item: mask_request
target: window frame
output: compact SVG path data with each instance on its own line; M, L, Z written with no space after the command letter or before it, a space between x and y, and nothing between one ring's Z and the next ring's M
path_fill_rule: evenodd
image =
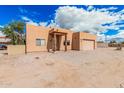
M45 46L46 44L46 40L45 39L37 38L36 39L36 46ZM44 44L43 42L44 40ZM39 41L38 42L38 40L39 40Z

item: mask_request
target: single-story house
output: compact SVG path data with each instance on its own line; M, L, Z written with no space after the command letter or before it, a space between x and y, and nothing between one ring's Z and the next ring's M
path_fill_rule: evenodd
M97 46L96 39L96 35L90 34L91 33L81 32L75 32L65 29L59 28L55 28L39 26L35 26L30 24L26 24L26 45L8 45L7 49L8 55L22 54L25 53L42 51L46 51L50 52L59 51L76 50L80 51L81 50L94 50Z
M28 24L26 24L26 52L43 51L52 51L50 50L57 51L61 51L65 50L63 51L72 50L94 50L96 47L96 35L91 34L83 32L73 32L69 30L65 29L57 28L51 28L40 26L36 26Z

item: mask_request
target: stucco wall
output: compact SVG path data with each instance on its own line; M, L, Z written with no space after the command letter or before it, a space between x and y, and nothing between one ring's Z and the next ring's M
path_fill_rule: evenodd
M26 27L26 52L41 51L47 51L47 46L48 34L50 29L40 26L36 26L27 24ZM45 45L43 46L36 46L36 39L45 39Z
M91 34L89 33L83 32L79 32L80 34L80 39L91 39L96 40L96 35Z
M51 44L53 43L49 42L51 37L49 34L49 33L52 28L49 28L40 26L36 26L28 24L26 26L26 50L27 52L40 51L47 51L47 48L51 48L53 46ZM72 44L72 32L68 30L64 29L58 29L59 32L64 32L68 33L67 36L67 40L70 40L71 44ZM36 40L37 38L41 39L45 39L46 44L43 46L36 46ZM61 41L60 50L65 50L65 47L63 43L64 43L65 37L63 36L61 36ZM70 50L72 45L68 46L67 45L67 49ZM56 31L56 28L55 29Z
M70 40L70 45L67 46L67 50L71 50L72 48L72 36L73 32L69 30L63 29L58 29L58 31L62 32L66 32L67 34L67 40ZM60 46L60 50L65 50L65 48L64 44L63 44L65 40L65 36L62 36L61 45Z
M83 39L88 39L95 40L95 48L97 48L96 35L94 35L89 33L83 32L79 32L80 34L80 42L82 38ZM81 44L80 45L81 47Z
M26 27L26 52L41 51L48 51L49 48L50 50L53 46L53 40L50 39L53 38L50 34L49 35L51 29L53 29L53 28L44 27L40 26L36 26L27 24ZM72 50L70 49L76 50L80 50L80 39L91 39L96 40L96 35L94 35L87 33L81 32L77 32L75 33L69 30L65 29L58 28L54 28L54 32L55 31L62 32L66 32L67 34L67 40L71 41L70 42L70 45L67 46L67 50ZM65 37L64 35L59 37L61 38L60 41L60 50L65 50L64 41L65 41ZM45 43L46 42L44 46L36 46L36 39L45 39ZM95 43L95 48L96 46L96 41Z
M21 54L25 54L25 45L8 45L7 47L7 51L8 55L14 55Z
M72 49L75 50L80 50L80 46L78 45L80 45L79 38L79 32L75 32L74 34L73 32L72 39Z
M96 35L91 34L83 32L76 32L74 33L73 34L73 49L76 50L80 50L80 48L81 48L83 44L82 40L84 39L95 40L95 49L97 46L96 39Z

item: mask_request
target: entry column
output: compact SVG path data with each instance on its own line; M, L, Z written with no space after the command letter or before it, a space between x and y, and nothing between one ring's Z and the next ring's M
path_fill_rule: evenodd
M67 34L65 34L65 51L67 51Z
M52 50L56 51L56 33L54 33L54 49Z

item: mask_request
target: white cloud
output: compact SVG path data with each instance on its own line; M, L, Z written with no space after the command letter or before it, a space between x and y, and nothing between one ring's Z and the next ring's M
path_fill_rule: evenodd
M5 36L1 30L0 33L0 37L1 37ZM0 24L0 28L3 28L5 26L1 25Z
M102 40L105 41L105 37L104 33L109 29L119 30L120 27L123 27L123 25L117 25L116 23L123 19L124 19L124 16L123 11L122 9L120 13L120 11L115 13L115 12L110 11L110 10L114 10L118 9L117 7L113 7L103 8L99 9L92 6L88 6L86 10L82 8L78 8L74 6L61 6L63 7L59 7L56 11L55 17L54 22L55 20L54 24L57 25L62 28L69 29L75 31L89 31L90 33L94 33L98 35L98 40ZM124 38L122 33L118 33L117 36L118 37L122 37ZM112 38L116 36L117 35L113 36L115 35L107 37ZM103 26L103 24L109 24L111 25L107 25Z
M48 24L48 22L35 22L29 18L25 16L21 16L22 21L23 20L28 24L34 25L37 26L47 26Z
M21 18L26 21L32 20L28 18L29 17L23 16Z
M36 15L40 15L40 13L35 11L28 11L27 9L19 7L18 10L19 10L21 14L29 14L30 12L31 16L34 15L35 16Z
M5 36L2 32L1 30L0 32L0 37L4 37Z
M119 30L117 34L113 35L109 35L101 34L97 34L97 41L105 41L110 42L112 40L116 40L116 42L120 42L124 41L124 30Z
M103 34L97 33L97 41L105 41L105 35Z
M124 26L123 24L121 25L117 25L117 23L124 19L124 10L117 12L116 13L111 11L111 10L115 10L119 8L115 7L101 8L100 9L90 5L91 6L87 6L87 9L79 8L78 8L74 6L64 6L60 7L56 10L55 17L53 20L52 19L49 25L48 22L35 22L29 18L25 16L22 16L22 18L26 23L38 26L39 25L51 27L59 27L72 30L73 31L89 31L90 33L94 33L98 35L97 41L98 40L102 41L101 40L105 41L105 37L104 33L109 29L119 30L119 28ZM123 33L121 32L124 32L123 30L116 35L107 36L109 40L110 39L116 37L123 37ZM22 9L20 9L20 11L24 12L28 12L26 10ZM109 24L111 25L107 25L103 26L103 24Z
M89 5L87 9L87 11L91 11L95 9L92 5Z
M0 24L0 28L3 28L5 26L1 25Z
M120 30L117 32L120 32L115 35L108 36L108 39L117 38L124 38L124 30Z
M103 41L108 40L106 41L117 40L117 42L120 38L122 41L122 38L124 42L124 30L118 30L118 33L114 35L109 35L101 34L97 34L97 41Z
M118 34L115 36L119 38L120 36L120 38L124 38L124 30L120 30Z
M40 22L39 25L42 26L47 26L49 24L46 22Z
M28 13L28 11L27 10L20 7L21 8L18 8L21 13Z
M86 31L86 30L92 33L102 32L106 31L107 28L108 30L108 27L102 26L102 24L110 23L115 22L120 19L118 18L121 16L119 16L107 11L108 12L104 12L98 11L92 6L90 6L89 5L88 10L92 10L93 11L89 11L82 9L84 8L79 8L72 6L74 7L67 6L63 6L65 7L59 7L56 11L55 19L55 23L59 25L60 27L68 29L75 31ZM113 26L109 26L109 29L110 29L112 28L113 30Z
M104 12L110 11L111 10L115 10L119 8L116 7L108 7L110 8L105 8L97 9L97 11Z
M113 6L106 9L110 10L114 10L119 9L117 7L113 7Z
M49 25L47 26L50 27L59 27L55 22L54 20L51 20Z
M24 20L27 24L31 24L36 26L40 25L36 22L35 22L29 18L25 16L20 17L23 19L21 20Z

